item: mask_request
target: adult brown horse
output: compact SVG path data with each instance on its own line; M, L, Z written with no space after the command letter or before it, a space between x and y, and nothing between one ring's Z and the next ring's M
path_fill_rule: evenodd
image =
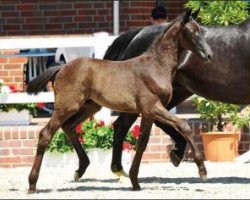
M226 27L203 27L207 29L205 37L207 42L210 46L215 54L211 63L205 62L193 54L189 54L185 59L180 59L180 63L173 84L173 98L166 108L170 109L182 102L193 94L197 94L212 100L223 101L221 102L240 104L250 104L250 25L250 18L240 24ZM159 35L163 33L168 23L156 26L155 25L127 32L118 37L109 48L104 58L110 60L125 60L139 55L145 51ZM138 115L125 113L121 113L114 125L115 134L113 148L113 155L111 168L113 172L123 172L121 162L122 148L122 144L129 129L135 121ZM167 133L175 141L176 149L171 151L170 156L171 160L175 166L179 165L183 157L186 146L186 139L174 129L155 120L155 124Z
M61 67L52 68L31 81L26 88L29 94L35 94L41 91L49 80L54 80L55 104L55 108L51 118L44 128L40 132L36 156L29 177L29 191L32 192L36 191L36 185L38 178L43 156L46 148L56 131L61 127L71 139L80 159L80 164L79 168L76 172L75 179L79 179L82 176L89 164L89 160L85 152L78 141L75 131L75 125L84 120L100 110L102 106L123 112L134 113L141 113L142 117L141 127L141 131L135 156L129 174L134 191L140 189L138 181L138 174L140 162L148 141L152 123L156 119L172 127L182 134L191 146L195 161L199 167L199 172L201 177L206 177L206 169L203 160L203 156L195 146L191 136L191 129L186 122L178 118L165 109L164 105L168 104L172 96L172 83L177 67L177 60L180 53L185 49L191 50L195 54L205 60L209 60L211 55L211 50L204 40L203 34L199 26L191 16L191 11L187 11L185 14L178 17L168 25L162 36L157 39L149 50L141 56L125 61L110 61L85 58L79 58Z

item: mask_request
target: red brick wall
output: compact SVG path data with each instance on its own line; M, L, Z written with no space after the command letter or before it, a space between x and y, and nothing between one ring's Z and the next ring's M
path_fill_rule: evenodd
M40 126L9 126L3 127L5 126L0 126L0 167L12 167L31 166L33 162L35 150L36 150L37 139L39 134L39 131L44 127Z
M39 132L44 126L36 126L32 125L30 126L16 126L8 127L0 126L0 167L12 167L27 166L31 166L33 162ZM145 152L143 156L142 162L146 163L157 162L164 162L169 161L169 157L168 150L171 148L172 142L169 137L158 128L154 126L152 130L149 143ZM203 146L200 135L201 131L202 122L198 120L190 120L189 123L191 127L194 134L194 138L197 146L203 151ZM241 154L249 150L250 150L250 137L249 130L245 130L241 136L241 139L239 145L239 154ZM190 151L187 147L185 160L193 160L190 156ZM139 125L139 120L135 123Z
M160 1L162 6L163 5L166 8L167 12L168 15L170 19L173 19L174 18L179 14L183 12L184 12L184 6L183 6L186 1L187 3L187 0L166 0L164 1Z
M9 57L7 58L0 58L0 79L3 79L6 84L10 86L15 86L16 89L22 91L24 90L24 78L25 80L24 73L24 64L27 63L27 58L23 57L18 57L20 58L15 57L11 58ZM17 53L20 51L18 50L0 50L0 54L12 54Z
M113 1L107 1L65 0L50 1L48 0L2 0L0 6L1 13L0 14L0 35L4 36L9 35L33 35L56 34L80 34L91 33L101 31L113 32ZM120 30L125 31L132 28L149 25L149 22L151 11L156 5L156 0L142 0L140 1L120 1ZM184 0L162 0L161 2L166 8L171 18L175 17L178 14L183 11L182 7Z

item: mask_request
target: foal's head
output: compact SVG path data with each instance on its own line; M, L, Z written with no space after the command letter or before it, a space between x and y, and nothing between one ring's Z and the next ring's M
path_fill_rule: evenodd
M198 10L193 13L189 9L186 13L182 18L180 24L180 28L179 37L180 45L182 48L190 50L195 54L200 57L204 60L208 61L210 60L212 55L212 51L209 46L206 42L204 36L205 32L205 28L201 27L195 20L197 18L199 10Z

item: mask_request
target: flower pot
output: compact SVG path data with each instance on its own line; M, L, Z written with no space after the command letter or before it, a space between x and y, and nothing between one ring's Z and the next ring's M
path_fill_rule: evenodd
M31 121L32 117L27 110L23 110L19 112L15 110L12 110L8 112L1 112L0 115L0 125L3 126L20 125L29 125Z
M78 166L78 160L79 160L75 151L71 152L69 152L61 154L62 153L54 153L46 152L44 155L43 161L43 165L46 167L54 167L52 168L64 167L77 168Z
M238 146L240 137L240 133L236 132L205 132L207 133L202 133L202 137L204 149L204 152L206 160L214 162L233 161L238 155Z
M98 148L94 148L88 151L90 152L87 153L90 160L91 165L110 165L112 156L112 149L105 150Z
M87 153L90 160L90 164L100 166L100 165L105 166L109 168L111 164L112 154L112 149L105 150L98 148L94 148L88 151L90 152ZM123 151L122 158L122 162L125 168L126 168L130 167L131 163L131 151Z
M79 163L79 160L75 151L71 152L61 153L54 153L46 152L44 155L43 162L43 166L48 167L55 167L53 168L66 167L77 168ZM112 153L112 149L105 150L98 148L93 148L87 153L90 160L90 164L95 167L98 166L103 166L107 167L108 170L111 164ZM123 154L122 161L125 167L126 168L130 167L131 163L131 151L123 151Z

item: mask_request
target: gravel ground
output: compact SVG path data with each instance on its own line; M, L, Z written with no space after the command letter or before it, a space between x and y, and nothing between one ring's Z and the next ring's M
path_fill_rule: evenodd
M189 162L183 162L177 169L170 163L141 164L139 176L139 180L142 190L140 191L132 191L130 182L128 180L122 183L111 173L108 166L98 166L90 165L83 177L80 181L74 183L73 177L75 166L55 168L42 166L40 175L37 186L38 190L37 194L28 195L27 192L28 185L27 178L31 168L20 168L8 169L0 168L0 199L13 199L17 198L34 199L121 199L186 199L213 199L217 198L224 199L238 199L242 198L246 199L250 199L250 163L242 164L233 162L215 163L205 162L208 172L208 180L204 182L198 176L196 164ZM129 166L125 166L126 171Z

